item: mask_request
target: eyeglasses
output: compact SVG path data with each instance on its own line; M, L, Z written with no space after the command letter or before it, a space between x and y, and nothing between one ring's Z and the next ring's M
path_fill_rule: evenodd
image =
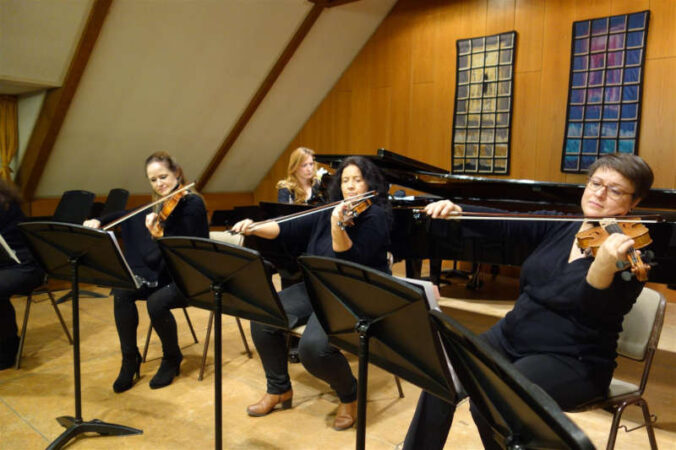
M606 192L609 198L614 200L618 200L626 195L633 195L633 192L626 192L619 188L613 185L606 185L600 180L596 178L590 178L588 181L587 186L591 191L595 193L599 192L602 188L606 188Z

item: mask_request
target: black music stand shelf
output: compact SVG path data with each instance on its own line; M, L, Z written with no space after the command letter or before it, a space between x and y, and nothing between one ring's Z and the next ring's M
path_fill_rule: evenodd
M222 357L221 341L222 337L221 320L221 313L228 314L283 329L288 329L288 319L282 307L264 263L258 252L212 240L201 238L168 237L157 240L176 285L194 306L214 311L215 369L214 389L215 393L215 449L222 449L222 375L221 371Z
M111 233L82 226L55 222L26 222L18 225L36 259L49 276L61 280L71 281L72 287L73 347L75 416L61 416L56 419L66 430L54 441L49 445L47 449L60 449L79 434L92 432L104 435L119 435L142 434L142 430L120 425L103 422L97 419L86 421L82 420L81 401L80 347L79 318L79 282L123 289L134 289L138 287L114 237Z
M356 448L362 450L365 446L367 371L369 361L449 402L457 399L454 383L437 334L433 333L428 318L428 306L423 289L378 271L353 263L328 257L302 256L299 261L315 313L333 345L359 356L357 437Z
M500 446L507 449L569 449L590 450L595 448L588 438L561 410L555 401L538 386L531 382L491 347L457 322L439 311L431 311L430 316L435 329L439 330L444 347L457 376L473 403L490 425L493 433L492 439Z

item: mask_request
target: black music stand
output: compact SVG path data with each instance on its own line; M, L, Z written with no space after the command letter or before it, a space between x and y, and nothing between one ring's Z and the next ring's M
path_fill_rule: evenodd
M317 317L333 345L359 356L357 438L356 449L365 448L367 372L369 361L449 402L455 401L457 397L449 367L444 357L440 341L429 325L428 308L423 289L383 273L354 263L327 257L303 256L299 260L313 307Z
M512 449L550 449L554 448L593 449L593 445L585 434L564 414L554 400L539 387L530 381L492 348L464 327L446 315L438 311L430 311L433 327L439 330L443 344L457 376L476 407L492 427L494 441L503 448Z
M18 225L19 229L25 235L28 245L38 262L50 277L63 280L71 280L72 286L73 347L74 375L75 416L61 416L56 419L66 430L54 441L49 445L47 449L60 449L70 440L79 434L91 432L103 435L119 435L142 434L142 430L120 425L103 422L99 420L83 421L81 407L79 311L79 282L84 282L109 287L125 289L137 289L132 272L123 257L117 242L111 233L82 226L55 222L26 222Z
M277 328L288 329L288 321L262 259L258 253L252 250L202 238L166 237L158 240L159 245L176 284L193 305L214 312L215 368L214 388L215 392L215 449L222 449L222 381L221 377L222 349L221 313L223 313L266 324Z

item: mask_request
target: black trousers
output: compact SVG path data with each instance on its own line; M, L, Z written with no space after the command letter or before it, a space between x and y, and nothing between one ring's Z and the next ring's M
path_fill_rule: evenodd
M159 289L144 287L135 291L114 290L114 316L123 356L133 357L138 353L137 340L137 331L139 320L137 308L135 302L139 300L147 299L147 307L152 325L160 338L162 345L164 359L174 359L179 357L181 353L178 343L177 329L176 322L170 310L176 308L188 306L188 302L173 282Z
M18 331L16 321L14 308L10 301L10 297L17 294L26 295L44 282L44 273L38 266L29 264L4 267L0 269L0 341L17 337Z
M304 283L299 283L279 292L280 299L289 319L289 328L307 324L299 343L299 356L302 364L313 375L327 382L336 392L342 403L355 402L357 395L357 382L344 355L336 348L330 345L327 336L313 312ZM252 338L261 358L267 381L267 392L271 394L280 394L292 389L288 371L286 331L251 321Z
M500 343L500 331L497 325L480 336L513 363L516 368L531 381L538 385L554 399L563 410L571 409L585 402L604 395L612 377L612 370L602 369L576 358L550 354L536 354L518 358L509 357ZM456 406L423 391L407 433L404 444L404 450L423 449L443 449L452 423ZM501 448L493 439L490 425L477 409L474 404L470 403L470 410L479 431L484 447L488 449L497 449Z

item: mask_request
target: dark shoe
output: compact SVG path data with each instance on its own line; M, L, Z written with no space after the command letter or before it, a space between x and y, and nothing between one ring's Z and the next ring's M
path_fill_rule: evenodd
M291 389L282 394L272 394L266 393L259 402L248 406L247 409L248 416L257 417L264 416L268 414L274 409L276 405L281 403L281 409L287 409L291 408L292 404L293 391Z
M149 384L151 389L156 389L164 387L172 383L173 379L180 373L180 366L182 359L182 355L179 355L178 358L173 358L169 359L163 358L160 366L157 372L151 380Z
M18 336L14 336L12 337L6 338L0 341L0 370L8 369L15 365L20 340Z
M295 364L300 363L300 358L298 349L297 347L295 348L290 348L288 352L288 362L291 363Z
M140 377L140 367L142 360L140 353L137 350L135 354L127 355L123 355L122 364L119 374L113 385L113 392L120 393L129 390Z
M340 431L348 429L352 427L356 421L357 415L357 401L347 403L340 403L336 413L336 416L334 420L333 427L335 430Z

